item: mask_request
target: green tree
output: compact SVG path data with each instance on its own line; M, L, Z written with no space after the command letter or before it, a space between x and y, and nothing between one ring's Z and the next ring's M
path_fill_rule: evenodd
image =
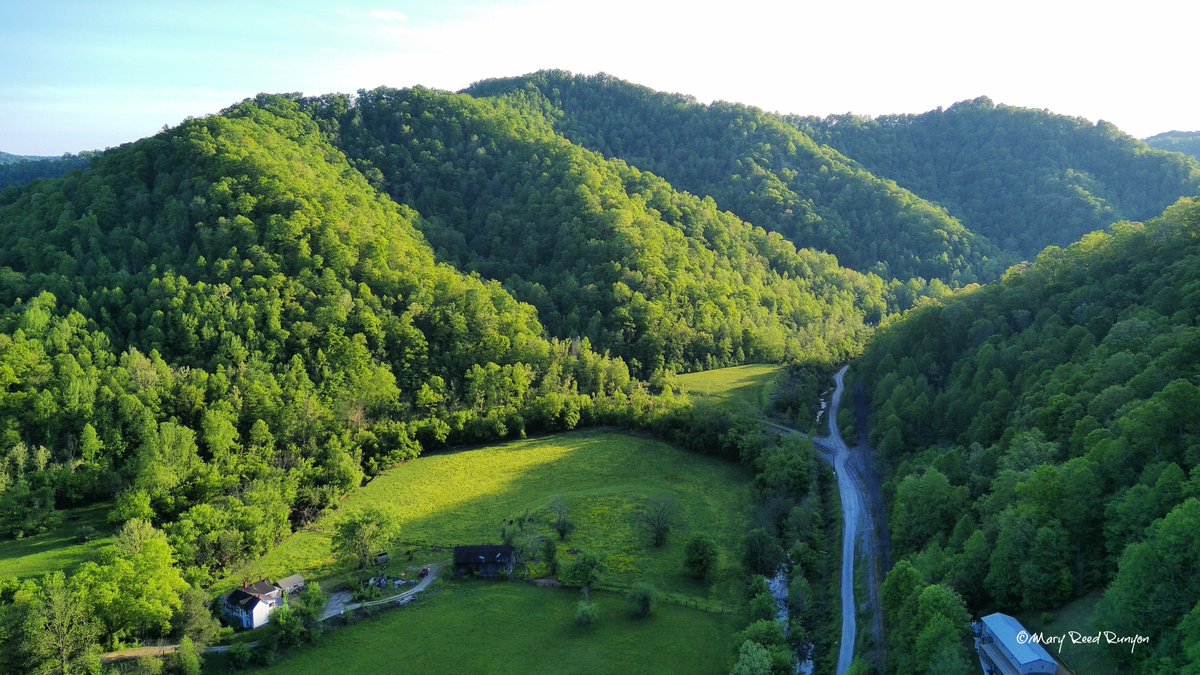
M203 658L199 649L189 636L183 636L178 648L170 659L174 671L184 675L200 675L203 665Z
M385 550L396 535L396 522L391 514L376 507L366 507L347 514L337 521L331 543L335 555L359 569L368 567L376 554Z
M631 614L636 618L645 618L651 615L654 610L657 603L658 592L651 584L640 582L633 586L627 594L626 598Z
M79 595L68 587L61 572L45 576L29 606L25 621L23 649L34 672L66 675L91 671L98 667L100 627Z
M563 583L587 590L592 588L600 579L603 573L604 566L600 559L594 555L586 552L581 552L561 576Z
M747 569L753 573L765 576L774 576L777 572L784 559L784 552L774 537L762 529L755 529L748 533L743 541L743 561Z
M751 640L744 640L739 648L737 659L731 671L731 675L770 675L772 671L772 660L770 654L764 646Z
M580 601L577 605L576 609L575 620L576 625L585 627L593 625L597 622L599 615L598 607L594 602L585 599Z
M189 587L177 567L166 535L144 520L134 519L125 524L114 543L101 551L96 561L84 563L71 581L72 587L77 590L105 626L107 635L114 640L129 636L160 635L169 632L173 618L183 605L183 597Z
M569 513L568 508L561 496L556 496L550 500L550 509L555 521L552 526L559 536L561 540L565 540L569 534L575 530L576 524L569 517Z
M702 580L706 579L717 569L719 562L719 551L715 541L707 535L695 535L688 542L685 547L684 569L686 574L694 578Z

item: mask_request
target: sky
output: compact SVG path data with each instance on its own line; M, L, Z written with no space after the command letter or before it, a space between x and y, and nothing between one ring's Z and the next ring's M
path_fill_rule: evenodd
M1169 130L1200 130L1200 96L1195 89L1195 27L1200 24L1200 3L1164 0L1119 3L1066 0L829 0L689 2L629 0L252 1L0 0L0 152L47 155L110 147L153 134L186 119L213 113L260 92L347 93L379 86L461 89L476 81L554 68L589 74L603 72L657 89L689 94L702 101L736 101L779 112L817 115L917 113L984 95L999 102L1110 122L1138 138Z

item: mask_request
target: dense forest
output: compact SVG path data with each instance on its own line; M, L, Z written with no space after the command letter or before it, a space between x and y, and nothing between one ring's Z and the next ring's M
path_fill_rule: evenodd
M693 370L753 361L796 360L800 355L831 364L858 352L872 326L897 302L911 302L913 289L839 267L833 256L796 248L782 238L719 210L713 201L678 192L661 178L581 148L555 133L540 112L505 101L482 100L421 89L360 92L352 107L346 97L325 97L304 102L360 170L399 202L413 205L423 216L419 226L442 256L462 267L503 282L518 298L537 307L542 321L556 337L583 336L598 348L624 358L635 374L646 377L665 370Z
M164 526L191 582L204 583L236 561L257 555L375 472L430 447L574 426L595 419L621 420L644 395L623 362L595 354L584 340L547 340L533 307L518 302L500 287L439 264L413 223L419 215L376 194L291 100L265 97L107 153L87 172L6 192L0 202L0 276L0 379L0 446L0 527L7 536L34 533L55 522L55 507L116 497L116 518Z
M1152 218L1177 199L1200 192L1200 165L1179 155L1154 150L1109 124L994 103L984 97L918 115L897 115L868 118L849 115L788 119L798 128L856 161L868 170L941 205L970 228L1012 254L1028 260L1047 245L1067 245L1087 233L1124 219L1141 220Z
M560 71L545 71L522 77L477 83L466 91L476 96L503 96L543 110L559 132L576 143L665 178L679 189L714 198L719 206L756 225L780 233L797 246L829 251L850 268L877 273L886 278L936 278L955 285L991 279L1003 269L996 247L970 232L942 209L887 180L877 178L831 148L819 144L782 119L752 107L726 103L703 105L689 97L662 93L605 75L576 76Z
M343 96L263 95L116 149L33 161L0 154L0 538L12 541L57 529L74 506L109 505L115 537L79 567L35 579L0 579L0 672L97 671L100 650L169 635L202 644L215 634L208 588L331 510L372 476L428 451L598 424L638 429L749 467L753 520L732 565L748 579L749 626L736 636L737 668L794 672L796 650L815 643L818 668L832 667L838 561L827 546L839 527L835 477L800 437L779 437L748 412L678 395L678 372L757 362L791 363L766 405L788 417L809 421L832 366L852 360L871 397L870 437L884 471L896 565L881 589L892 672L958 672L973 666L965 641L968 617L986 611L1044 611L1096 592L1095 621L1109 630L1150 633L1151 647L1112 655L1145 673L1200 669L1200 330L1200 203L1180 196L1200 194L1200 164L1178 153L1153 150L1110 126L977 100L917 116L786 118L734 103L703 104L611 78L547 71L475 84L465 93L383 88ZM784 631L767 579L782 571L793 621ZM1184 151L1185 134L1148 139Z
M1031 264L1011 268L1002 281L937 305L918 307L880 331L860 362L872 388L872 440L889 475L890 523L895 553L908 561L897 566L895 587L912 587L911 579L953 587L975 612L1052 609L1093 590L1104 589L1092 620L1119 635L1150 635L1149 649L1113 645L1113 658L1146 672L1165 673L1200 667L1200 487L1200 387L1200 285L1200 203L1184 199L1147 224L1120 223L1111 234L1093 233L1066 249L1049 247Z
M1200 131L1169 131L1142 140L1150 147L1166 151L1179 152L1200 160Z
M116 540L71 575L0 581L0 669L91 669L100 649L170 634L202 642L213 634L205 588L322 514L370 476L430 449L594 424L643 427L691 449L749 463L769 503L759 537L769 564L781 544L817 547L823 530L787 525L787 514L817 511L812 451L774 445L757 427L670 395L671 370L767 358L828 365L856 354L893 301L940 288L895 284L838 267L832 256L803 250L631 167L573 146L523 109L419 90L365 93L351 111L345 98L260 97L92 158L90 169L0 192L0 402L0 536L20 539L58 526L68 507L111 501ZM477 253L464 242L479 220L461 221L450 186L477 180L484 170L498 181L472 209L491 211L495 254ZM329 139L364 154L379 124L394 118L422 131L399 136L417 158L402 165L348 159ZM426 234L454 258L526 293L540 280L559 339L500 282L462 273L438 258ZM585 318L602 317L596 338L613 357L594 350L584 323L566 323L571 296ZM553 240L539 242L521 213L561 224ZM372 189L369 179L430 210L429 217ZM424 175L430 190L410 195L402 175ZM491 254L522 263L510 268L486 266ZM814 563L799 573L817 579L826 569ZM555 276L537 277L543 254ZM502 194L520 196L519 205L505 206ZM408 157L395 142L386 156Z

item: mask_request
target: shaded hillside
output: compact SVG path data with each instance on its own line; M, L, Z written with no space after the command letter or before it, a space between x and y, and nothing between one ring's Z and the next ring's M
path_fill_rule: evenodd
M1179 152L1190 156L1195 159L1200 160L1200 131L1169 131L1142 140L1149 146L1161 150L1173 152Z
M1150 635L1150 647L1111 646L1113 658L1138 665L1142 672L1182 672L1184 663L1198 666L1200 598L1200 402L1200 203L1184 199L1148 224L1119 223L1112 234L1094 233L1065 250L1050 246L1031 265L1008 272L1003 281L938 305L915 309L879 333L860 363L873 391L871 437L890 473L893 547L929 581L952 585L975 611L1038 611L1057 607L1094 589L1105 589L1095 624L1120 635Z
M943 210L886 180L881 180L774 116L752 107L726 103L702 105L689 97L661 93L605 75L576 76L560 71L545 71L521 77L481 82L466 90L476 96L516 95L532 107L544 107L557 130L576 143L663 177L680 189L714 198L720 206L757 225L780 233L797 245L830 251L847 267L902 279L913 277L938 278L955 284L990 279L1002 269L995 248L967 230Z
M1058 115L1045 111L995 104L985 97L918 115L885 116L874 119L843 115L824 118L790 118L797 127L844 153L867 169L948 208L949 212L1008 252L1030 258L1047 245L1065 246L1085 234L1124 219L1144 220L1155 216L1180 197L1200 194L1200 165L1176 155L1155 151L1109 124Z
M352 105L347 97L326 97L306 102L361 171L398 201L414 205L425 216L420 225L435 247L461 267L501 281L521 299L535 305L549 330L560 337L585 336L597 347L625 358L637 374L803 357L833 363L859 351L871 325L887 311L883 280L841 268L832 256L796 248L785 240L719 210L713 201L677 192L663 179L584 149L555 134L541 114L527 106L422 90L381 89L360 93Z
M117 497L113 517L165 523L177 549L188 551L189 578L205 584L209 574L264 551L290 531L290 523L313 517L372 473L434 446L571 427L597 419L618 421L632 409L627 393L643 399L622 362L599 357L583 343L547 340L533 307L518 302L495 282L486 282L439 263L416 227L417 213L376 193L292 101L266 96L103 154L89 171L4 192L0 200L0 467L1 535L36 533L56 521L55 506Z
M36 161L40 160L53 159L52 157L19 155L4 152L0 151L0 165L4 165L24 161Z
M0 190L9 187L23 185L37 179L48 178L57 178L75 170L83 170L88 168L92 159L100 153L93 152L84 152L77 155L66 155L54 158L42 158L20 159L10 162L0 161Z

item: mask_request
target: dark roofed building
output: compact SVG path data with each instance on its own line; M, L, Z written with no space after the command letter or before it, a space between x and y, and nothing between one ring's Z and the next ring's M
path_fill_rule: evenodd
M456 575L477 575L484 578L499 578L506 575L511 575L514 569L515 557L513 545L480 545L456 547L454 551L454 566Z
M223 609L225 614L244 629L256 629L269 622L269 615L283 603L283 590L265 580L260 580L252 584L247 583L241 588L234 590L226 596Z
M981 618L982 627L975 641L977 652L985 675L1052 675L1058 672L1058 664L1050 654L1038 643L1029 639L1029 633L1014 617L1001 613L995 613Z

